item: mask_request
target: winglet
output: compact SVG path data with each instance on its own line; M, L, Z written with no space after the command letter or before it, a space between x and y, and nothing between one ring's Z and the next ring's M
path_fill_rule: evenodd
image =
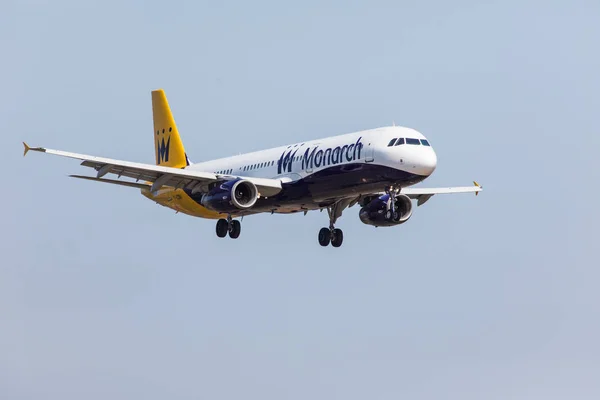
M480 188L482 188L482 187L478 182L474 181L473 180L474 185ZM476 197L477 196L479 192L477 192L479 191L475 192Z
M24 148L24 152L23 156L25 157L29 150L31 149L29 145L25 142L23 142Z

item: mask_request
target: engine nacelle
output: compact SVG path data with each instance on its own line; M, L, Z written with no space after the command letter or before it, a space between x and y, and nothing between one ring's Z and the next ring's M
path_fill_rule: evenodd
M398 214L394 215L388 215L391 213L387 213L387 204L390 199L390 195L386 194L368 201L360 210L359 215L362 222L369 225L378 226L392 226L399 225L407 221L412 215L412 202L410 198L404 194L400 194L396 196L395 208Z
M248 209L252 207L256 202L258 198L258 191L256 185L248 180L239 179L225 182L218 184L202 197L201 204L208 209L219 212L235 212L239 210Z

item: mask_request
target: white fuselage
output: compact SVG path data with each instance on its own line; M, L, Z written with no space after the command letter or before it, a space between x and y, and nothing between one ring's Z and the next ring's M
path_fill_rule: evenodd
M187 168L226 175L281 179L284 182L295 182L333 166L341 166L348 164L365 163L389 168L425 177L429 176L436 169L437 157L431 145L423 145L422 141L428 143L425 137L414 129L393 126L380 128L303 142L199 163L192 164ZM405 139L405 144L388 146L393 138ZM406 143L406 139L418 139L414 144Z

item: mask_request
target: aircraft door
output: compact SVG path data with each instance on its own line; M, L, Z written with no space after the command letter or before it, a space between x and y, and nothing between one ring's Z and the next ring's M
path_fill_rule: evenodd
M364 157L365 163L373 162L374 160L374 144L371 142L370 142L365 146L364 151L365 149Z

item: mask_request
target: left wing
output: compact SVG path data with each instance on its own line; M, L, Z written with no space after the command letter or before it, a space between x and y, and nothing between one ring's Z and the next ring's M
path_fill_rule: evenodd
M430 199L433 195L440 194L465 193L475 193L476 196L479 192L483 190L482 186L474 181L474 186L462 187L433 188L402 188L401 193L406 195L412 199L418 199L417 205L419 206L423 204Z
M229 175L223 175L206 172L125 161L49 149L40 147L33 148L24 143L24 156L29 151L34 151L82 160L81 165L92 168L97 171L96 177L72 175L72 177L140 188L146 188L153 192L164 186L190 189L193 193L207 191L210 183L238 178L243 178L255 184L261 196L270 197L280 192L282 188L281 181L275 179L248 177L241 177ZM119 178L123 176L136 179L135 182L101 179L108 174L115 174ZM152 184L142 183L137 182L141 180Z

